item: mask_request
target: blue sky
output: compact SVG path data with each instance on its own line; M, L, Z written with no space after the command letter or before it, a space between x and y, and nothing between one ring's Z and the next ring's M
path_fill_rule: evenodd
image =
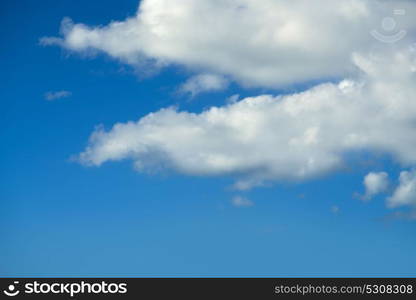
M303 180L278 179L247 190L235 190L235 173L206 176L169 169L150 173L136 172L130 159L107 162L99 166L85 166L71 159L85 150L90 136L99 123L108 131L116 123L135 121L162 108L174 106L183 111L198 113L212 106L224 106L228 97L239 93L240 99L261 94L278 94L304 90L320 78L307 78L283 88L271 89L269 84L247 87L238 80L231 80L228 89L198 95L193 98L178 92L178 87L194 73L189 68L173 63L151 76L144 77L132 66L102 53L95 54L75 53L61 47L41 46L39 38L59 35L59 23L67 15L76 22L95 26L134 16L138 5L137 1L2 1L0 12L4 40L0 48L1 62L1 139L0 228L2 239L0 250L0 268L2 276L414 276L416 268L414 256L416 223L402 218L389 217L395 212L407 212L413 208L405 207L392 210L385 205L386 196L376 194L370 202L361 201L354 193L364 193L363 178L370 172L387 172L394 183L404 167L389 155L359 152L360 159L349 159L347 166ZM51 91L70 91L68 97L47 101L44 94ZM252 205L246 207L233 205L232 199L237 196L246 198Z

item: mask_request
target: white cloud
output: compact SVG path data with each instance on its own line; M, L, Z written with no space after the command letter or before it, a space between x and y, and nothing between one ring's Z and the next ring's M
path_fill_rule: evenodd
M231 201L232 205L236 206L237 207L250 207L254 205L254 203L249 199L245 197L239 196L234 196Z
M416 205L416 169L411 171L401 171L399 179L399 185L394 192L392 196L387 199L388 206L393 208L396 207L408 205Z
M58 99L70 97L72 94L71 92L64 90L60 90L62 91L51 91L47 92L44 94L44 98L49 101L53 101Z
M366 190L364 195L363 198L365 200L369 200L375 196L381 193L386 192L389 186L389 182L388 175L386 172L370 172L370 173L366 175L363 182Z
M221 107L213 107L200 113L191 113L170 108L166 108L146 116L135 122L117 123L109 132L99 127L91 136L88 147L79 156L80 161L86 164L98 166L107 161L131 159L139 171L169 168L181 173L192 175L234 175L237 179L236 188L245 189L262 184L266 181L287 180L303 180L331 172L345 163L345 154L363 151L374 151L390 154L403 165L414 165L416 161L416 146L415 125L416 118L415 51L395 51L388 54L365 56L354 55L354 62L363 73L355 79L344 80L338 84L328 83L318 85L304 92L281 96L262 95L243 99Z
M136 15L123 21L116 21L104 26L89 26L81 23L75 24L68 18L63 20L61 28L61 38L53 37L43 37L40 42L45 45L59 45L68 50L80 53L103 52L116 59L141 69L148 69L150 64L157 68L172 64L185 66L198 72L205 72L225 75L247 86L277 87L324 78L338 78L348 76L354 72L354 66L349 58L353 52L366 52L381 43L370 35L370 30L378 30L384 35L381 26L383 18L393 15L393 10L398 8L406 10L405 16L395 16L399 29L406 29L408 34L404 41L411 38L416 26L416 2L403 0L388 1L368 0L321 0L317 1L305 0L216 0L212 1L200 0L142 0Z
M168 108L149 114L136 121L115 124L109 131L98 127L92 134L87 148L78 157L83 164L98 166L108 161L131 159L137 170L144 172L166 167L188 175L233 175L237 180L234 187L245 190L269 181L288 180L304 180L329 173L347 163L347 154L364 151L388 154L401 164L413 168L416 164L416 138L414 134L416 125L416 72L415 51L399 50L415 36L416 20L416 5L415 1L341 0L291 0L142 0L136 16L122 21L94 27L64 19L61 26L61 37L47 37L40 39L43 45L58 45L70 51L83 54L101 52L138 69L161 68L170 65L183 66L199 74L189 79L180 89L191 94L224 89L228 83L225 78L236 81L243 85L274 88L316 80L346 78L338 83L323 83L303 92L280 96L262 95L239 100L238 96L229 99L227 105L195 113ZM384 45L369 35L372 30L381 30L382 19L392 15L394 9L405 9L405 16L394 16L399 25L398 30L405 29L408 35L395 45ZM400 184L388 201L390 207L415 204L416 171L403 171L400 176ZM369 173L364 180L367 199L385 190L387 185L387 173Z
M220 91L226 89L228 85L228 80L222 76L211 74L199 74L188 79L180 88L180 92L185 93L189 93L193 97L200 93L205 92Z

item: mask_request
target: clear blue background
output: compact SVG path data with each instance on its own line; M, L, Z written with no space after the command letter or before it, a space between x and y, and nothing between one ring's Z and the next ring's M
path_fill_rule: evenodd
M67 53L56 47L40 47L37 40L44 36L57 36L62 17L69 16L76 22L97 25L134 15L138 5L137 1L83 1L79 0L51 1L22 1L7 0L0 3L0 27L2 39L0 46L0 123L1 146L0 151L0 276L416 276L416 223L403 220L390 220L382 196L367 204L353 198L353 192L362 192L362 178L370 170L386 170L396 177L399 169L387 159L375 159L370 155L365 163L307 183L282 183L240 194L230 188L232 178L210 178L181 176L170 172L152 176L140 174L134 171L130 162L108 163L98 168L87 168L71 161L70 156L82 152L95 125L102 124L108 129L115 123L135 120L162 107L177 105L184 110L198 112L211 105L222 105L226 98L236 93L245 96L274 91L240 89L235 85L223 93L203 95L191 101L175 94L175 88L190 75L185 69L171 68L151 78L138 78L133 70L104 56L85 58ZM50 102L43 99L44 92L68 90L74 93L71 97ZM256 204L252 207L240 208L231 205L230 200L235 195L246 196ZM333 205L341 208L337 214L330 211Z

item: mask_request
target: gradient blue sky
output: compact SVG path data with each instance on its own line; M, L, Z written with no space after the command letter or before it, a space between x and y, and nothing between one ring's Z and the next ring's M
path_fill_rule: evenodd
M370 171L387 171L395 179L401 169L386 158L376 160L371 156L352 170L343 170L303 183L280 183L244 192L232 190L233 179L229 177L197 177L181 175L172 172L150 175L135 172L129 161L105 164L99 167L86 167L72 161L70 157L83 151L95 126L102 123L108 130L114 123L135 120L163 107L177 105L184 110L196 112L213 105L222 105L227 97L237 93L244 97L272 91L261 89L242 89L236 83L223 92L200 95L191 100L186 96L175 94L176 88L187 78L188 72L178 67L171 67L152 77L140 79L131 68L101 55L91 57L69 54L58 47L39 46L39 37L57 35L62 17L69 16L75 21L93 25L105 24L112 20L121 20L133 15L137 8L137 0L113 1L19 1L7 0L0 3L0 26L3 38L0 49L1 64L0 79L1 116L0 231L2 239L0 250L0 276L412 276L416 275L415 246L415 222L387 218L393 212L386 208L383 197L377 197L367 204L353 197L354 192L363 193L363 177ZM70 90L71 97L48 101L43 98L47 91ZM246 197L255 204L249 207L234 207L230 201L235 196Z

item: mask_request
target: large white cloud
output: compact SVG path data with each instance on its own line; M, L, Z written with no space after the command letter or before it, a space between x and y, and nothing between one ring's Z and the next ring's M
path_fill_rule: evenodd
M138 170L144 172L167 168L189 175L234 175L237 179L235 187L243 190L268 181L285 180L302 180L328 173L348 162L348 154L365 151L389 154L403 166L416 167L416 71L415 52L405 48L414 36L416 25L416 2L408 0L387 1L369 0L210 0L142 0L136 16L103 26L76 24L66 17L61 24L61 37L45 37L40 40L45 45L53 44L78 53L105 53L144 72L169 65L183 66L201 75L193 76L180 88L193 94L226 88L229 78L245 86L277 88L313 80L321 82L327 79L336 83L323 83L303 92L280 96L264 95L232 101L223 107L214 107L199 113L192 113L172 108L165 108L135 121L115 124L109 131L101 127L94 131L84 152L78 156L83 164L98 166L108 161L131 159ZM390 207L415 204L415 171L403 171L400 177L400 184L388 201ZM385 190L387 184L385 174L380 173L366 178L367 198ZM401 40L392 45L384 44L372 36L375 30L386 37L392 37L399 31ZM405 14L394 15L396 9ZM391 19L384 18L394 16L397 24Z
M79 52L98 51L141 69L149 69L149 63L157 67L173 64L183 65L193 70L225 75L247 86L262 86L274 88L290 84L325 78L343 77L353 72L355 66L349 61L353 52L365 52L380 43L369 34L373 29L389 37L401 29L407 30L409 39L416 26L416 2L401 0L389 1L367 0L216 0L142 0L135 17L103 26L90 26L79 23L75 24L69 19L63 19L61 30L62 38L46 37L42 39L42 44L57 44L71 51ZM405 15L395 16L397 27L394 32L387 32L381 28L383 18L393 15L395 9L404 9Z
M366 57L355 55L354 62L362 71L361 77L353 80L344 80L338 84L326 83L300 93L282 96L263 95L244 99L221 107L213 107L200 113L191 113L170 108L166 108L146 116L135 122L117 123L109 132L100 127L92 134L88 147L79 157L83 163L98 166L105 162L126 159L133 160L137 169L143 171L159 168L170 168L182 173L194 175L214 175L233 174L238 177L236 188L244 189L271 180L301 180L324 174L341 166L345 161L345 154L360 151L376 151L390 154L404 165L416 164L416 114L415 55L414 51L403 50L377 56Z

